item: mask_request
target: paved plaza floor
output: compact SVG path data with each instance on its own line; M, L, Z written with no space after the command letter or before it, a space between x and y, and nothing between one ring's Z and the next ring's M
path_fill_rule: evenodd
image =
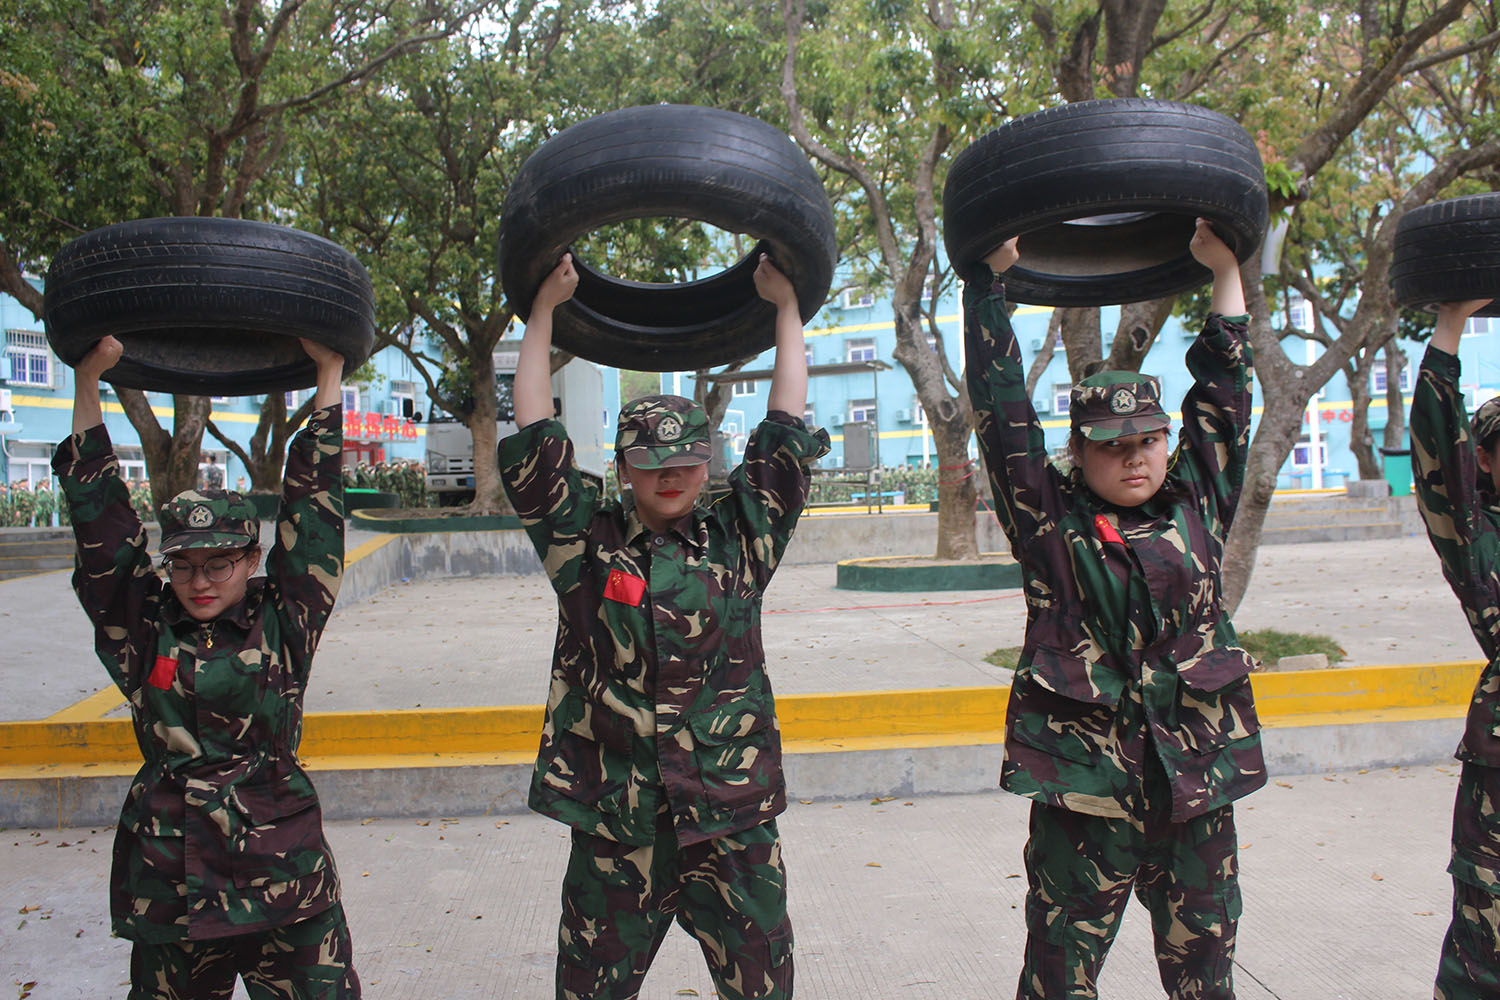
M399 709L541 704L545 699L556 620L555 603L546 581L539 576L415 580L336 608L317 655L306 702L307 711ZM983 661L997 647L1021 645L1025 613L1019 590L882 593L839 590L834 564L798 565L794 559L778 571L765 600L764 640L772 683L779 694L967 686L1006 683L1010 673ZM1424 535L1396 539L1262 546L1249 590L1233 620L1241 630L1267 628L1329 635L1348 653L1344 665L1410 664L1479 659L1479 651ZM10 697L0 701L0 721L44 718L103 688L108 681L91 648L91 635L63 570L0 583L0 632L7 655Z
M781 820L796 941L797 995L805 1000L972 1000L1013 995L1024 940L1022 852L1028 803L998 792L867 802L793 804ZM1457 767L1431 766L1277 779L1237 805L1244 907L1234 974L1240 1000L1419 1000L1430 995L1437 951L1448 920L1447 833ZM533 815L334 822L326 829L340 866L360 974L371 999L550 998L559 884L569 843L564 826ZM112 830L65 829L0 831L0 896L10 910L0 925L0 972L5 984L35 982L33 1000L124 996L129 944L108 937L106 884ZM1101 979L1105 1000L1160 998L1147 913L1133 900ZM644 1000L715 995L694 941L674 927L645 983Z

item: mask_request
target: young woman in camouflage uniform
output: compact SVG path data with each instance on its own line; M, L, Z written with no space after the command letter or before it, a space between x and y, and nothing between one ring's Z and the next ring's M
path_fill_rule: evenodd
M1034 800L1026 849L1028 938L1017 997L1094 997L1096 978L1133 888L1152 915L1160 977L1170 997L1199 999L1232 998L1231 961L1240 900L1232 802L1266 782L1248 674L1254 661L1241 649L1220 603L1219 561L1240 492L1250 417L1252 371L1238 268L1232 251L1199 219L1191 252L1214 273L1212 312L1186 358L1196 383L1183 402L1182 441L1168 454L1169 419L1161 407L1158 380L1132 372L1101 372L1074 386L1070 408L1073 472L1064 476L1050 462L1007 311L1001 273L1019 258L1015 239L995 251L968 276L964 297L968 384L1000 522L1023 569L1029 623L1010 695L1001 787Z
M1459 382L1459 342L1467 318L1491 300L1448 303L1439 308L1436 327L1422 363L1409 417L1414 479L1419 508L1446 578L1460 602L1488 662L1474 691L1463 738L1456 754L1462 764L1453 822L1450 871L1454 887L1452 920L1442 947L1434 994L1435 1000L1476 1000L1500 996L1500 499L1500 396L1481 405L1469 423Z
M78 547L73 585L94 626L96 652L127 699L144 763L131 785L116 832L111 883L112 930L132 942L130 1000L228 1000L239 974L252 1000L341 1000L360 996L334 862L323 833L317 793L295 757L301 734L302 700L313 654L335 599L343 564L340 383L344 359L318 344L302 342L317 366L316 410L289 449L276 535L264 578L249 579L262 557L254 508L236 493L189 490L160 508L163 583L151 564L145 529L132 509L103 421L97 380L120 358L121 344L106 337L77 366L72 437L59 444L53 464L69 503Z
M775 363L765 419L750 436L743 463L729 476L729 494L708 508L698 505L710 455L710 430L704 410L681 396L647 396L621 409L615 466L629 492L624 503L609 499L577 470L565 429L553 417L549 362L553 309L571 296L578 278L567 255L542 283L526 327L515 378L514 405L519 432L499 444L502 480L558 594L559 622L542 742L530 790L530 808L572 826L572 851L564 880L555 989L558 1000L629 1000L636 997L651 961L674 919L699 940L720 996L728 1000L792 997L792 936L776 821L786 802L778 727L760 639L760 602L808 496L810 464L828 450L827 436L802 425L808 383L801 321L792 284L763 257L754 279L761 296L777 306Z

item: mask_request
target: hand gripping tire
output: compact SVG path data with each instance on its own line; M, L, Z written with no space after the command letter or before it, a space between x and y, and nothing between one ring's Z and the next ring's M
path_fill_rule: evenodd
M979 138L955 158L946 180L943 205L945 247L951 264L962 272L1012 236L1020 236L1021 261L1006 273L1007 295L1014 301L1056 306L1108 305L1164 297L1204 284L1211 275L1188 251L1196 217L1206 217L1242 263L1256 251L1266 230L1267 204L1263 166L1255 143L1239 124L1220 114L1191 104L1145 99L1113 99L1073 103L1017 118Z
M295 337L304 337L332 348L344 357L347 374L367 361L375 339L373 289L365 269L351 253L322 237L272 224L225 218L168 217L130 221L95 230L66 244L53 259L45 280L44 323L50 346L68 365L76 365L100 338L112 334L125 345L121 360L104 377L117 386L194 395L250 395L313 386L317 369Z
M1407 212L1397 226L1390 277L1397 305L1434 310L1439 303L1487 298L1494 300L1474 314L1480 316L1500 316L1500 194L1482 193L1434 202Z
M810 321L827 297L837 256L832 210L819 176L785 133L757 119L719 109L679 105L654 105L617 110L577 123L543 143L521 166L504 202L497 254L502 285L516 315L527 319L537 288L575 238L603 225L629 219L662 216L685 217L759 238L755 249L729 268L703 280L674 284L642 283L609 277L574 255L579 281L574 297L554 311L554 344L586 359L625 369L650 371L697 370L750 357L774 345L774 307L757 295L752 275L764 250L796 288L802 321Z

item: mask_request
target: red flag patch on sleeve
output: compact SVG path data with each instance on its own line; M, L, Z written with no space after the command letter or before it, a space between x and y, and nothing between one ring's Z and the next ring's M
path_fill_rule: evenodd
M1095 517L1096 530L1101 541L1108 543L1124 544L1123 538L1105 515L1100 514Z
M645 580L618 569L612 569L608 576L603 596L607 599L633 606L639 606L647 585Z
M172 685L178 665L178 659L163 656L158 656L147 680L150 685L159 689L169 689Z

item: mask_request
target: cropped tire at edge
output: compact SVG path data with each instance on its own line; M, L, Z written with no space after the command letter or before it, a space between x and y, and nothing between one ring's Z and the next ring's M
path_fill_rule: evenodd
M1134 98L1077 102L1019 117L980 137L955 158L945 183L943 209L945 249L954 268L969 268L1010 237L1020 235L1021 261L1006 274L1007 295L1014 301L1055 306L1099 306L1165 297L1205 284L1212 276L1187 250L1197 216L1207 218L1242 263L1257 251L1267 226L1267 204L1263 165L1254 141L1237 122L1209 109L1178 102Z
M328 346L344 357L346 375L368 360L375 340L373 289L364 267L346 250L323 237L272 224L225 218L166 217L130 221L94 230L62 247L47 270L43 322L50 345L64 362L74 366L103 336L116 336L124 346L123 358L104 377L115 385L152 391L205 395L252 395L314 386L317 369L296 338L303 337Z
M812 318L827 298L838 253L831 207L817 173L787 135L767 123L738 113L690 105L653 105L610 112L575 124L542 144L520 168L504 203L498 251L502 287L518 317L527 318L538 286L575 239L603 225L629 219L665 216L689 218L758 238L757 246L733 266L706 279L669 285L634 282L609 276L574 254L580 281L573 298L554 310L554 343L581 357L614 367L650 371L694 370L748 358L774 345L774 307L757 296L752 275L764 250L793 283L804 323Z
M1399 222L1394 244L1390 278L1395 301L1399 306L1432 310L1444 302L1489 298L1494 300L1473 315L1493 317L1500 316L1500 193L1484 193L1436 201L1409 211Z

